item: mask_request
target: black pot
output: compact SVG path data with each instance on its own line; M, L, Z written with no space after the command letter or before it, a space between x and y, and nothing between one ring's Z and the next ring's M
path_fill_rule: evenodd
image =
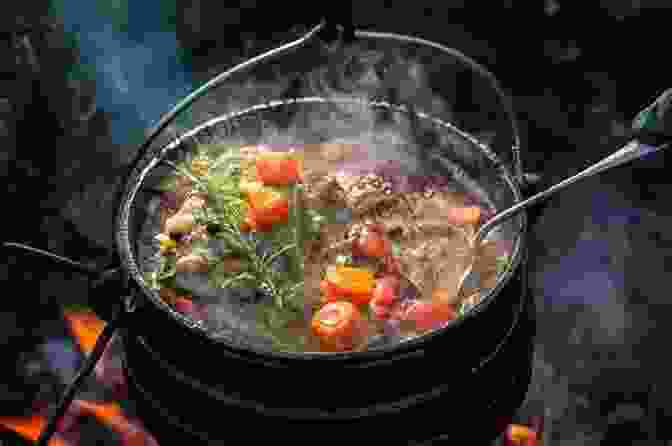
M125 368L140 415L159 440L217 443L239 438L248 443L285 440L298 444L321 442L384 441L401 445L443 437L483 445L499 433L523 401L530 378L533 329L533 313L526 283L525 258L525 219L523 215L504 230L514 240L511 264L494 288L464 317L435 332L390 348L352 353L328 354L281 354L209 338L201 328L161 301L156 292L145 287L138 264L137 240L144 209L150 196L142 191L153 182L149 172L164 158L170 158L193 139L206 142L232 136L251 144L265 141L265 122L286 130L308 109L310 118L334 112L351 127L334 136L348 137L348 131L361 132L352 104L324 98L336 89L352 94L357 86L356 72L366 72L366 66L354 64L351 50L339 52L314 44L314 33L280 51L276 50L219 76L176 107L157 127L142 147L120 198L117 241L123 264L135 284L137 308L127 316ZM380 89L367 92L374 119L410 130L423 165L442 175L474 179L475 186L496 209L521 200L518 127L505 97L489 73L459 53L430 42L394 35L356 32L359 55L378 51L385 56L372 62L382 79ZM487 146L449 122L450 113L440 107L431 113L423 113L423 93L412 97L393 85L408 83L399 60L412 55L424 66L445 66L439 57L452 57L481 73L503 101L506 123L513 124L514 147ZM236 82L249 76L253 67L255 80L276 76L293 79L285 93L240 112L211 119L168 143L152 144L187 105L198 121L197 98L208 93L225 80ZM327 75L317 81L289 75L278 66L305 67L307 58L327 68ZM303 142L318 142L326 138L309 125L301 135L293 128L292 139ZM426 82L444 82L440 72L426 71ZM488 122L503 123L495 115L475 113ZM472 123L467 130L486 128Z

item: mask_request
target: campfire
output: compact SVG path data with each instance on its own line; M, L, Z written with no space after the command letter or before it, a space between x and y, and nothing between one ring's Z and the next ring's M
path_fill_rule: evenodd
M151 434L146 431L141 422L120 405L126 397L126 385L121 367L120 359L115 351L119 347L116 342L111 342L95 368L95 386L107 391L114 398L110 400L95 400L75 399L59 424L56 435L50 441L49 446L73 446L87 442L80 442L82 421L84 417L90 417L116 434L120 445L129 446L153 446L158 444ZM72 338L76 343L82 356L90 355L97 338L102 333L105 322L99 319L93 312L86 310L65 311L64 318L67 323ZM46 427L48 411L53 402L45 401L34 401L35 412L27 417L0 417L0 425L5 429L12 430L25 439L35 442ZM67 354L67 350L51 352L55 356Z
M58 426L57 433L49 442L49 446L75 446L87 444L81 433L82 421L89 416L113 432L121 446L159 446L158 442L145 428L140 420L123 408L120 403L126 398L126 382L124 378L116 342L111 342L95 369L96 386L110 390L116 398L107 401L95 400L75 399ZM101 320L91 311L81 309L64 312L64 318L68 325L71 335L79 349L81 355L90 355L96 340L102 332L105 322ZM13 431L24 439L35 442L46 425L49 402L37 401L33 403L36 409L33 415L24 417L0 417L0 427ZM496 442L495 446L540 446L543 421L539 416L528 421L530 425L518 424L510 424L501 438Z

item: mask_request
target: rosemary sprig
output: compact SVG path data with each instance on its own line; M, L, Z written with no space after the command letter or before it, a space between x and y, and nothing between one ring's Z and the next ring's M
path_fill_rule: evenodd
M292 220L290 223L294 233L294 242L295 252L293 257L294 263L294 272L296 280L301 280L304 276L304 271L305 267L304 262L304 244L303 237L305 222L305 213L303 207L302 192L303 194L303 187L297 184L293 186L292 193Z
M267 330L273 331L275 339L286 347L297 347L294 343L279 339L275 329L302 313L303 307L303 241L306 212L301 205L302 185L297 185L290 188L293 204L289 222L284 225L276 225L270 233L256 234L253 238L241 232L240 227L243 221L247 204L240 190L241 159L235 148L220 151L203 176L196 176L184 165L165 161L177 174L189 178L196 189L206 193L208 198L206 207L193 212L197 224L207 226L212 237L222 241L225 246L218 258L212 254L206 244L194 245L194 252L208 257L210 283L216 287L254 286L269 294L275 305L261 305L263 315L262 320ZM244 266L242 270L234 272L227 271L222 256L238 257ZM281 256L290 257L290 274L276 270L272 265ZM270 253L259 254L258 248L261 240L269 240L274 248ZM149 278L154 285L160 280L158 274ZM199 157L207 157L206 151L199 149ZM159 274L168 274L163 264Z
M180 165L164 159L162 162L174 169L177 173L190 179L194 184L196 188L203 192L207 193L208 189L207 187L207 183L198 178L194 175L187 169Z

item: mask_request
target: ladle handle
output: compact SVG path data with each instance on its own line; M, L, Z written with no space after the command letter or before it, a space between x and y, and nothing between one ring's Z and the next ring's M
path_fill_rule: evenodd
M474 237L474 244L478 246L489 233L494 228L523 210L532 206L546 199L556 192L582 179L587 178L611 168L621 165L648 154L668 147L669 143L654 147L649 145L640 143L638 140L633 140L617 151L602 160L571 177L566 179L495 215L480 228Z

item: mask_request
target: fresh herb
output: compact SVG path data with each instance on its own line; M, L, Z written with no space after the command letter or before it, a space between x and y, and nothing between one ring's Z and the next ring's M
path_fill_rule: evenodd
M368 321L372 321L375 317L371 308L370 305L361 305L360 308L362 316Z
M156 279L160 282L164 280L174 276L176 273L176 256L161 256L160 267Z
M297 184L293 186L292 193L292 199L291 206L292 210L289 223L293 230L293 253L289 256L292 260L292 271L295 279L300 280L304 277L304 247L303 238L304 236L306 215L305 215L302 198L302 186Z
M193 187L207 195L207 206L193 211L196 224L205 226L212 238L222 243L223 248L215 254L205 241L192 241L192 254L203 256L208 260L208 277L211 286L219 288L240 287L261 289L271 297L274 305L260 305L261 315L260 322L284 348L297 349L297 341L293 336L284 339L283 330L277 330L302 315L304 302L303 263L303 240L318 233L326 218L319 213L303 209L300 198L302 185L281 188L293 198L293 204L288 224L275 224L269 232L256 233L252 236L241 233L240 228L247 210L247 204L240 189L241 171L241 158L238 150L221 145L202 145L197 148L196 154L177 164L169 162L177 174L192 180ZM175 258L163 256L157 271L146 278L152 287L158 289L167 286L175 287ZM283 255L290 259L290 273L279 271L272 264ZM194 175L189 167L192 160L203 160L200 164L199 175ZM268 241L273 248L270 252L260 253L258 248L261 241ZM240 268L233 272L228 262L232 257L240 261ZM165 187L174 187L175 176L172 181L165 180Z
M497 258L496 261L497 274L499 275L503 273L507 268L509 263L509 259L508 255L502 255Z
M209 158L215 158L219 159L223 157L232 157L237 155L238 151L236 147L225 144L217 143L213 143L211 144L199 144L196 151L197 156L206 156Z
M169 175L162 178L159 182L154 188L157 190L164 192L172 192L176 190L177 186L177 177L174 175Z
M194 187L201 192L207 192L207 186L205 181L194 176L186 167L181 164L176 164L167 160L162 161L167 164L173 168L179 175L189 178L192 182Z
M68 304L63 304L63 309L68 312L89 312L93 311L90 305L77 303L72 303Z
M287 332L285 328L288 324L301 316L298 312L285 308L280 308L272 306L260 306L258 309L258 327L259 331L269 337L277 349L294 352L301 351L305 348L307 340L306 336L295 336Z
M391 247L392 253L394 257L401 257L402 255L401 245L399 241L395 240L394 239L391 243Z
M344 266L353 265L353 259L352 255L338 255L335 260L338 265Z

